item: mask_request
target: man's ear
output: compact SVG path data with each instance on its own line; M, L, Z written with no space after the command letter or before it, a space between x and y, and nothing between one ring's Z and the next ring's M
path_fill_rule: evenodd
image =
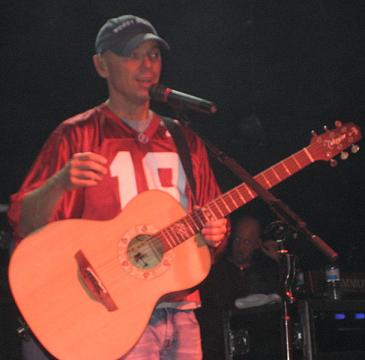
M106 62L100 54L96 54L94 55L93 56L93 61L95 68L97 72L102 78L106 78L108 74L108 70Z

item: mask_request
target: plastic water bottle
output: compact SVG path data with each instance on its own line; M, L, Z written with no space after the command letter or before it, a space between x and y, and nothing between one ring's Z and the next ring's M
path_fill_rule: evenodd
M326 278L326 289L327 297L333 300L339 300L341 297L341 286L340 269L335 265L328 265L326 268L325 272Z

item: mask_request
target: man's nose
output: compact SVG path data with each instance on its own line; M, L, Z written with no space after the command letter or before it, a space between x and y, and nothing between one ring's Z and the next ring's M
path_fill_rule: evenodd
M152 66L152 61L147 53L143 58L142 63L144 67L149 68Z

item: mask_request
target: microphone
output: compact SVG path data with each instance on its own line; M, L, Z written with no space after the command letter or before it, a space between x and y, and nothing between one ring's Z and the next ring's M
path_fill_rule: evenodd
M149 89L149 94L151 99L155 101L160 102L166 103L175 109L182 110L186 109L209 114L213 114L217 112L217 107L213 102L180 92L167 87L161 84L154 84Z

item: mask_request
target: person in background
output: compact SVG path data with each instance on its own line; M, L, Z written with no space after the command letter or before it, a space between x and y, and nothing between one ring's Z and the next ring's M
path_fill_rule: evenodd
M276 257L276 253L265 248L262 238L263 232L262 225L256 216L241 214L232 224L232 231L226 253L216 265L203 283L201 289L203 301L203 307L199 309L198 316L203 333L203 346L205 354L209 354L205 359L224 358L225 354L223 314L228 311L239 308L238 304L246 302L251 306L259 306L263 298L267 299L265 295L275 294L275 301L279 300L280 288L280 268Z
M202 206L219 195L220 191L209 162L205 147L199 137L190 129L180 127L188 146L196 185L195 203L175 144L160 115L150 109L149 87L159 82L162 66L162 52L168 50L169 46L148 20L132 15L123 15L107 20L96 36L93 61L97 74L106 81L108 96L104 102L62 122L50 136L46 142L18 192L12 196L9 217L17 242L40 227L57 220L75 218L102 220L112 219L125 209L130 200L143 191L157 189L167 192L188 212L195 206ZM148 325L136 344L122 359L171 359L198 360L202 357L199 325L193 310L200 306L199 292L195 290L185 295L170 297L168 301L157 304ZM227 219L215 217L205 224L201 232L206 243L211 249L213 257L225 248L227 228ZM50 356L42 352L34 343L28 342L25 346L24 357L30 359L44 359Z

